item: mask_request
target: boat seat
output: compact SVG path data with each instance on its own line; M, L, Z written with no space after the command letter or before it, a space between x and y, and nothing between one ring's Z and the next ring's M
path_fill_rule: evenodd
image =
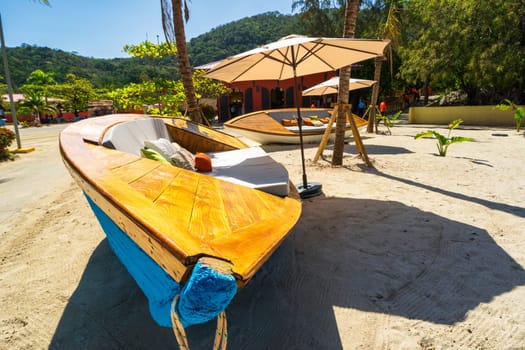
M208 154L212 160L212 172L204 174L226 181L257 189L274 195L285 196L289 194L289 177L286 168L272 158L260 147L241 149ZM154 118L139 119L127 121L113 126L105 132L102 142L102 146L141 156L141 150L144 146L144 141L164 138L173 141L162 119Z
M212 161L212 172L205 174L227 181L249 187L280 196L287 196L289 193L289 177L288 172L284 166L276 161L271 157L260 147L251 147L242 149L213 153L208 153Z
M145 118L143 119L131 120L116 125L108 129L104 135L102 142L102 145L106 147L141 156L141 149L144 148L144 140L155 140L161 138L165 138L172 141L166 126L162 120L157 118Z

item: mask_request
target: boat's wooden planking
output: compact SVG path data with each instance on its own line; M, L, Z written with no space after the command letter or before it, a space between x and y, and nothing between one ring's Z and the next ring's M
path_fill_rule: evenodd
M182 146L194 154L198 152L220 152L249 147L240 140L227 134L208 128L199 125L179 118L166 118L164 121L172 138L178 142Z
M240 286L244 285L280 244L298 220L302 208L294 190L291 197L282 198L249 188L223 181L198 173L162 164L130 154L105 148L94 144L94 140L101 140L104 132L112 125L126 120L121 117L111 118L99 117L77 123L64 130L60 137L60 147L66 164L77 181L88 196L151 257L177 281L183 281L199 257L208 256L230 261ZM219 148L226 148L228 136L220 134L221 140L217 144ZM174 121L167 121L170 133L177 128L169 127ZM233 149L243 144L239 141L234 141ZM84 140L86 134L89 142Z
M228 127L240 129L251 130L255 130L258 132L268 134L273 134L285 136L298 137L297 133L288 130L280 123L274 119L269 115L265 112L257 112L237 117L225 123Z

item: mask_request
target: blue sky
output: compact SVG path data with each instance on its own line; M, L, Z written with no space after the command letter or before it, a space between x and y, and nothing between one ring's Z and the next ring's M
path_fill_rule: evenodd
M136 44L146 40L156 42L159 34L160 41L165 41L161 23L160 0L50 0L51 8L34 0L0 0L0 10L7 47L19 46L23 43L74 52L83 56L101 58L130 57L121 51L125 44ZM283 14L291 14L291 0L189 0L188 4L190 9L190 19L186 26L186 35L188 40L221 25L249 16L271 11L277 11Z

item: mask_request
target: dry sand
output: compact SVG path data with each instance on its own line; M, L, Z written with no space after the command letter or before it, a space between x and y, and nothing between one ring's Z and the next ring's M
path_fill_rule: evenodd
M397 124L392 130L393 135L362 134L365 147L376 168L367 168L356 154L353 145L347 145L343 167L333 168L324 159L315 165L311 163L317 145L308 145L306 151L308 180L322 183L325 195L304 201L302 216L291 234L246 288L241 291L227 310L230 349L525 349L525 204L525 138L510 128L460 128L453 134L474 137L477 141L450 146L448 157L436 157L435 139L414 140L413 135L429 127ZM158 327L151 319L145 297L113 254L82 194L60 163L56 137L60 127L54 126L46 129L51 136L36 138L23 146L36 146L36 152L23 155L16 162L0 163L0 194L3 213L0 234L0 349L176 349L177 345L170 329ZM287 167L295 184L301 182L301 165L297 146L266 146L267 151ZM191 349L211 349L215 323L188 328ZM49 174L48 181L34 180L38 168ZM323 153L330 158L331 148ZM442 127L430 127L443 132Z

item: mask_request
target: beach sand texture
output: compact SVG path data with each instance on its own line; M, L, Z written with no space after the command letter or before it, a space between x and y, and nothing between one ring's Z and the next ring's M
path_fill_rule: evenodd
M451 145L447 157L437 157L435 139L414 140L413 135L430 128L446 134L443 126L410 125L400 123L393 127L391 136L362 133L363 142L375 168L367 168L358 156L352 143L347 145L343 167L332 168L326 160L311 164L318 145L305 145L308 180L322 183L325 195L303 201L302 218L282 245L227 309L230 349L525 349L525 137L511 128L459 127L452 134L473 137L477 141ZM58 149L58 135L61 125L35 129L21 129L24 147L36 147L35 152L21 155L15 162L0 163L1 230L0 239L0 349L177 349L171 329L158 327L150 317L145 297L110 249L104 235L81 192L62 165ZM301 183L301 164L298 146L272 145L263 147L287 168L295 184ZM191 349L212 348L215 322L187 329ZM330 145L323 155L330 160Z

